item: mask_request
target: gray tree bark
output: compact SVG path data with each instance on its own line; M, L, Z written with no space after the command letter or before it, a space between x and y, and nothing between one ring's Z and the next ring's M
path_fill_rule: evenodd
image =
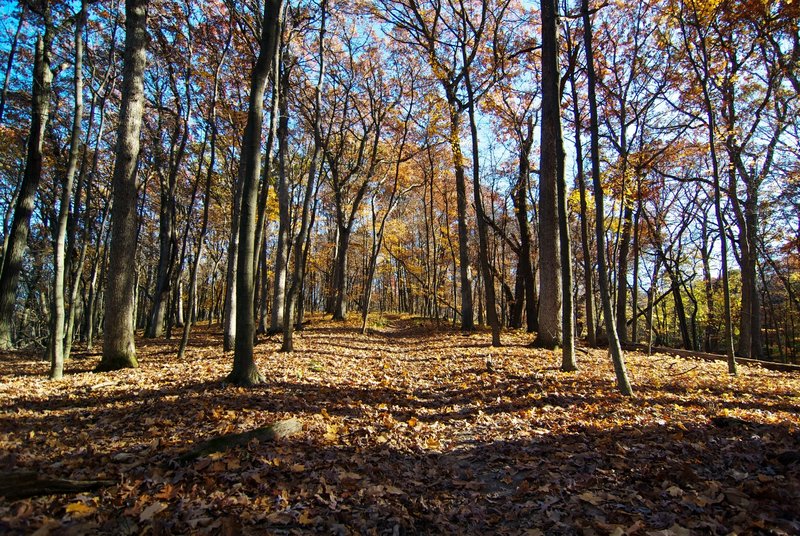
M558 156L560 132L560 103L557 30L557 5L555 0L541 0L542 78L542 119L541 130L539 224L539 280L540 284L539 299L539 329L534 345L545 348L555 348L562 343L562 317L561 264L558 219L558 196L557 192L558 172Z
M105 371L138 366L135 349L134 332L134 282L136 265L137 197L136 172L140 146L141 121L144 108L144 95L143 86L148 38L147 29L147 12L148 0L126 0L126 30L121 104L112 184L111 241L105 297L105 308L103 350L102 358L96 370Z
M322 90L325 71L325 63L324 48L327 14L327 0L320 0L321 15L318 56L319 68L318 75L314 90L314 108L312 125L314 145L312 152L308 176L300 218L300 227L293 246L294 266L290 285L285 302L283 333L281 352L293 352L294 318L303 284L305 257L304 250L312 216L311 211L312 198L316 192L317 170L321 156L323 143L321 127Z
M45 2L43 9L44 23L44 33L37 39L34 63L31 120L31 127L28 139L25 169L17 198L7 246L3 259L2 272L0 276L0 348L5 350L13 348L12 326L19 278L29 233L29 226L36 194L42 173L42 151L50 110L51 87L53 76L51 69L51 54L53 34L52 21L49 2Z
M257 368L253 357L255 330L254 297L256 215L258 196L258 181L261 163L261 132L263 125L263 104L265 90L275 64L283 0L265 0L260 48L258 57L251 76L248 116L242 143L239 181L242 185L242 199L240 219L236 283L236 335L233 368L227 378L228 382L241 386L251 386L261 383L263 379Z
M591 155L592 175L595 198L595 226L598 261L599 283L605 323L609 342L609 349L614 367L618 389L623 396L633 396L633 391L628 378L623 352L616 331L611 297L608 286L607 266L605 256L605 234L603 192L600 175L599 132L596 92L597 81L594 66L592 35L592 25L588 5L588 0L581 0L581 7L584 30L584 44L587 62L588 96L590 112Z
M289 243L290 245L289 231L291 226L288 175L286 163L288 148L288 96L285 92L288 88L288 69L286 69L285 76L281 76L280 86L283 90L279 96L279 119L277 136L278 140L278 177L277 192L279 208L279 223L274 270L274 279L270 327L270 331L277 333L283 330L288 265Z
M62 189L55 242L52 308L53 312L51 350L51 362L50 379L62 379L65 355L64 341L65 323L65 305L64 292L66 284L65 277L65 257L67 230L70 202L81 144L83 109L83 38L82 34L86 19L87 0L82 0L80 10L76 17L75 30L74 99L74 112L67 167Z

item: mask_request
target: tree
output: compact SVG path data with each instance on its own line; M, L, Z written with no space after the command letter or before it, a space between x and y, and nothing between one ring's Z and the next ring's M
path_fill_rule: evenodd
M125 0L126 29L121 100L112 182L111 238L107 280L105 292L105 315L102 359L95 370L104 371L138 367L135 350L134 331L134 291L137 218L137 194L136 175L140 144L141 123L145 99L143 87L148 38L147 31L147 16L148 0Z
M64 295L66 283L65 278L66 274L65 267L67 228L70 202L81 144L81 125L83 118L83 31L87 14L87 0L82 0L80 10L76 16L75 31L74 94L74 113L67 168L63 183L59 210L57 232L55 240L53 295L52 301L53 319L51 350L51 379L60 379L63 375L63 370L65 355L65 300Z
M250 91L247 122L242 142L239 180L242 185L242 200L240 216L238 254L236 276L236 336L233 369L226 379L231 383L242 386L253 386L263 381L253 359L255 328L254 302L256 213L261 160L261 131L263 124L263 103L265 90L275 64L274 59L278 49L280 24L283 8L283 0L264 0L259 54L251 74Z
M558 66L557 5L555 0L541 0L542 76L542 105L539 200L539 242L540 258L539 323L539 329L535 342L538 347L554 348L562 343L562 290L558 203L558 163L561 158L559 151L563 151L560 118L560 79Z
M51 87L53 79L51 68L51 59L54 28L50 1L45 1L36 12L43 20L43 33L37 38L32 80L31 123L27 145L27 152L24 172L17 196L12 225L7 237L8 243L4 252L2 268L0 275L0 349L10 349L14 347L12 328L19 276L28 239L30 222L36 194L42 175L43 146L50 114Z
M312 94L313 100L310 125L312 140L312 147L308 171L308 177L301 207L300 224L293 246L294 265L291 282L285 303L283 334L281 352L293 352L293 337L295 318L299 306L298 302L304 282L307 250L307 243L312 216L311 205L317 191L318 180L317 176L324 145L321 122L322 104L322 93L326 67L325 57L326 25L328 10L327 0L320 0L320 24L318 38L318 50L317 54L318 70Z
M627 371L621 346L616 330L611 298L608 286L607 266L605 255L605 223L603 197L603 190L600 175L599 126L596 95L596 88L597 82L594 64L592 29L588 0L581 0L581 7L582 17L584 28L584 45L587 67L588 97L590 112L591 164L595 201L595 226L600 292L605 324L609 342L609 349L614 367L618 389L624 396L632 396L633 392L627 375Z

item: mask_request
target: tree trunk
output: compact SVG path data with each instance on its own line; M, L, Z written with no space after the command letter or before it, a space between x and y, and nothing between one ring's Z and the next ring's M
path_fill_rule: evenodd
M313 117L313 133L314 147L312 152L307 183L301 211L300 226L294 245L294 264L293 275L285 303L282 347L280 352L293 352L293 345L294 318L297 303L303 284L304 268L306 236L309 232L311 215L310 210L312 199L316 191L317 169L322 151L321 115L322 111L322 90L325 71L324 43L325 39L327 12L327 0L321 0L320 8L321 14L318 49L319 72L314 91L315 99Z
M520 141L519 156L520 160L516 190L513 196L520 235L519 269L518 280L522 282L524 297L517 291L514 298L519 302L515 304L515 316L522 313L522 301L526 314L527 332L534 332L537 328L537 315L535 291L536 282L533 271L531 256L531 235L528 217L528 197L530 186L529 176L530 172L530 150L533 143L533 123L529 120L527 124L527 133Z
M597 347L597 328L595 324L595 311L594 284L590 244L589 223L589 216L584 169L583 147L581 141L581 135L582 123L579 111L577 89L575 84L574 71L570 77L573 105L573 111L576 125L575 130L575 144L578 190L579 188L580 218L581 243L583 262L585 317L587 332L587 342L590 347Z
M623 226L620 238L618 265L617 275L616 314L616 318L617 332L622 344L628 342L627 331L627 296L628 286L627 277L632 229L633 208L626 198L623 214Z
M83 106L83 38L82 34L86 18L87 0L82 0L80 11L76 16L75 31L74 98L74 112L67 168L62 188L54 256L54 276L52 306L53 314L52 327L50 379L62 379L65 354L64 349L65 309L64 290L66 285L65 276L65 256L67 228L71 195L81 145Z
M233 369L227 378L228 382L241 386L251 386L261 383L263 379L257 368L253 357L255 330L254 299L254 272L255 234L258 188L261 160L261 132L263 124L263 103L265 90L272 73L277 46L283 0L265 0L262 29L261 44L258 57L251 76L248 116L242 143L239 181L242 185L242 192L236 282L236 334Z
M567 188L565 176L564 163L565 159L561 124L559 115L558 126L557 153L558 159L557 192L560 257L562 285L562 359L561 370L567 372L578 370L575 353L575 324L573 285L572 253L568 211Z
M98 300L98 274L106 265L108 249L109 232L107 232L107 222L110 214L111 202L106 205L97 236L98 249L95 254L89 281L88 295L86 317L86 336L87 350L92 350L94 342L96 313Z
M279 210L279 224L274 267L274 278L270 327L270 332L278 333L283 331L287 280L291 224L290 215L290 198L287 163L288 151L288 130L289 126L288 105L289 66L283 66L284 71L280 79L279 106L279 121L277 134L278 140L278 178L277 191Z
M640 260L640 216L642 208L641 178L637 176L637 207L633 221L633 260L634 264L633 269L633 283L631 300L632 306L632 314L631 339L634 344L638 343L638 313L637 315L639 296L639 282Z
M272 87L270 102L270 119L265 150L258 196L255 243L255 250L254 261L258 275L263 260L265 265L265 259L261 256L264 251L264 236L266 229L269 224L267 220L267 208L271 183L270 178L273 161L273 149L279 123L279 101L282 90L281 83L282 45L279 41L277 48L272 69L271 83ZM278 40L283 35L284 15L282 14L280 20L279 35Z
M112 185L111 241L105 300L103 355L97 371L105 371L138 366L135 353L134 330L134 281L136 266L137 197L136 174L140 143L141 122L144 106L144 95L143 86L148 36L146 27L148 0L126 0L126 30L121 104Z
M223 310L223 351L231 351L235 348L236 330L237 294L236 290L239 243L240 209L242 194L242 182L237 180L234 187L231 218L231 233L228 247L226 271L225 294Z
M203 213L200 233L197 239L197 247L190 270L188 306L189 313L184 325L178 352L178 359L182 360L185 355L185 350L187 346L192 325L195 320L194 311L196 306L197 274L200 261L202 257L208 227L208 223L211 200L210 196L216 159L216 144L218 132L216 122L216 108L219 85L219 76L229 48L232 36L232 31L229 35L215 72L212 97L210 106L209 121L211 130L210 141L210 154L203 194Z
M486 302L485 307L487 320L492 332L492 346L497 347L501 346L500 333L501 328L497 313L494 274L489 257L489 242L486 216L481 195L479 147L477 124L475 118L475 102L469 69L464 67L468 104L467 109L471 136L472 154L472 169L473 197L479 237L479 259ZM467 56L466 47L462 45L462 55L465 65L467 64Z
M596 78L594 64L591 21L589 11L588 0L581 0L581 7L584 30L584 43L587 60L588 96L590 111L590 120L592 175L595 198L595 226L600 292L609 343L609 351L611 355L614 367L618 390L625 396L632 396L633 392L628 377L622 349L617 335L608 283L607 268L605 256L605 233L603 195L600 172L599 133L596 93Z
M25 170L16 203L7 247L3 259L2 272L0 276L0 350L7 350L13 348L12 329L18 282L29 233L29 226L36 194L42 173L42 151L50 109L51 86L53 75L51 71L52 25L49 1L45 7L45 23L44 34L37 39L33 78L31 124L28 140Z
M461 331L471 331L475 329L474 320L471 269L469 265L468 234L466 220L466 206L467 202L464 161L460 143L461 127L461 117L454 88L443 81L444 87L447 97L450 121L450 138L456 183L457 209L457 219L461 300Z
M542 113L540 167L539 232L540 289L539 294L539 329L535 342L536 346L552 349L560 345L562 340L562 290L558 216L558 196L557 192L558 172L558 156L560 132L560 102L557 35L557 6L555 0L541 0L542 76Z
M346 320L347 310L347 272L348 254L351 232L351 228L347 225L339 225L337 236L338 234L337 255L335 261L334 273L333 300L333 320L342 321Z

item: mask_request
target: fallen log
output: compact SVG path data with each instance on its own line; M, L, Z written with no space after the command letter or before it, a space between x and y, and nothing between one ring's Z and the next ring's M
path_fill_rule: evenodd
M191 450L186 452L179 457L177 461L184 462L191 461L198 458L246 444L255 439L264 442L275 441L296 434L302 430L302 424L297 418L291 418L245 432L225 435L210 439L201 443Z
M651 352L677 356L687 358L694 358L709 361L724 361L728 359L725 355L709 353L691 350L652 346ZM739 357L737 355L736 360L737 363L753 366L758 366L768 370L783 372L800 372L800 365L797 365ZM647 352L647 345L641 344L629 344L623 344L624 349L638 351L645 353Z
M11 472L0 472L0 495L8 500L15 500L38 496L87 492L114 485L117 482L110 480L77 480L54 478L42 475L35 471L15 471Z

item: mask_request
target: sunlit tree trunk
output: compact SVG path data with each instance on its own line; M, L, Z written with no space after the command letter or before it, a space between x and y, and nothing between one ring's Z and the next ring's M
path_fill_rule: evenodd
M521 140L519 155L518 181L514 195L516 213L520 234L519 268L521 272L518 276L524 284L524 305L526 316L527 332L535 332L538 328L538 315L536 297L536 282L533 269L531 255L531 233L528 218L528 196L530 188L530 151L534 140L532 120L527 125L527 132ZM523 296L517 296L517 300L523 301Z
M575 354L575 340L572 253L568 211L567 192L564 164L565 159L560 116L559 117L557 132L558 136L557 145L557 201L559 232L559 237L562 289L562 371L574 371L578 369Z
M242 184L242 199L240 216L238 253L236 277L236 334L233 369L226 379L231 383L242 386L251 386L262 382L262 378L255 364L253 356L255 331L254 296L254 275L255 231L258 189L261 161L261 132L263 124L263 103L265 90L275 64L283 0L265 0L260 48L258 57L251 76L248 117L241 149L240 180Z
M279 213L279 225L275 256L273 293L270 326L270 332L278 333L283 331L288 267L291 222L290 217L290 203L287 158L289 149L288 142L289 114L288 107L289 65L284 65L279 85L280 89L278 108L279 117L277 134L278 142L278 177L277 190Z
M209 145L210 156L206 173L203 197L203 214L200 232L197 238L197 247L190 270L189 283L188 314L183 327L182 336L178 352L178 359L183 360L192 326L195 321L194 311L196 306L197 276L200 261L203 256L206 235L208 228L209 213L211 204L211 190L216 160L216 151L218 130L217 125L216 107L219 88L219 78L230 44L232 36L232 31L229 35L214 74L214 79L208 123L211 130Z
M584 292L585 312L585 317L587 332L587 342L590 347L597 347L596 339L597 329L595 323L595 308L594 285L591 250L590 248L589 217L587 198L583 148L581 140L581 131L583 127L579 104L574 69L569 76L571 89L573 112L575 123L575 153L577 173L576 178L579 192L581 243Z
M461 331L471 331L475 329L474 316L471 269L469 265L468 235L466 220L466 209L467 201L464 159L460 144L461 128L461 113L454 89L443 81L449 107L450 129L449 133L456 183L457 219L461 305Z
M607 265L605 255L605 226L603 194L600 173L599 131L596 92L596 77L594 65L592 27L588 4L588 0L581 0L582 17L584 26L584 44L587 62L588 96L590 112L591 155L592 175L595 198L595 226L600 292L605 322L609 343L609 352L612 358L619 392L626 396L632 396L633 391L628 378L624 357L616 329L611 298L608 285Z
M312 196L316 193L317 169L321 157L323 141L321 127L322 90L325 71L325 59L324 52L327 14L327 0L321 0L320 6L321 14L318 57L319 67L318 75L314 89L313 134L314 147L312 151L307 181L300 218L300 226L294 244L294 265L291 283L286 297L281 352L293 352L294 317L298 308L298 302L303 287L304 267L306 256L304 252L310 225Z
M698 39L699 48L695 46L689 35L685 24L691 21L690 16L680 18L683 42L688 50L697 50L699 54L688 56L695 76L701 87L703 102L705 109L709 148L712 166L712 177L714 193L714 210L719 233L721 254L721 271L723 299L724 332L722 344L727 357L728 370L729 374L737 374L737 365L734 350L728 262L728 245L726 233L726 225L722 211L722 191L720 183L720 168L717 150L717 125L709 87L710 68L708 51L705 38ZM695 15L694 24L699 25Z
M76 16L75 31L74 97L73 121L67 167L63 183L59 210L57 232L55 240L53 290L52 304L53 316L52 322L51 359L50 379L59 379L63 376L64 358L65 304L64 293L66 284L65 277L65 258L67 227L71 195L81 146L83 111L83 38L82 34L86 18L87 0L82 0L80 11Z
M283 43L281 43L285 21L285 8L280 20L279 38L272 71L272 92L270 106L270 120L258 198L258 205L256 225L255 246L256 279L258 283L256 289L257 295L254 306L259 313L258 317L258 332L263 333L267 331L267 310L268 294L266 269L267 265L267 259L264 236L269 225L267 218L267 209L270 190L272 185L271 176L273 164L273 149L280 125L281 118L279 109L281 96L289 88L284 88L281 81L283 76L281 72ZM280 276L280 270L276 264L275 277L275 287ZM280 232L277 256L280 254ZM285 280L285 261L282 274ZM279 175L283 172L279 169Z
M486 317L492 331L492 346L501 346L500 333L501 328L496 307L495 279L489 256L489 242L485 211L481 194L478 131L475 116L475 102L469 69L465 69L465 84L467 91L467 107L471 138L472 152L472 169L473 197L479 237L479 258L486 303ZM462 56L467 64L467 56L466 47L462 45Z
M136 180L137 161L139 156L141 123L144 106L144 93L143 88L147 41L147 0L126 0L126 26L122 94L112 185L113 206L111 216L112 227L105 302L103 356L96 370L105 371L138 366L135 349L134 334L134 281L136 266L137 195Z
M538 347L555 348L562 343L562 286L558 215L558 156L560 133L560 103L557 29L557 6L555 0L541 0L542 78L542 109L539 200L539 329L535 342Z

